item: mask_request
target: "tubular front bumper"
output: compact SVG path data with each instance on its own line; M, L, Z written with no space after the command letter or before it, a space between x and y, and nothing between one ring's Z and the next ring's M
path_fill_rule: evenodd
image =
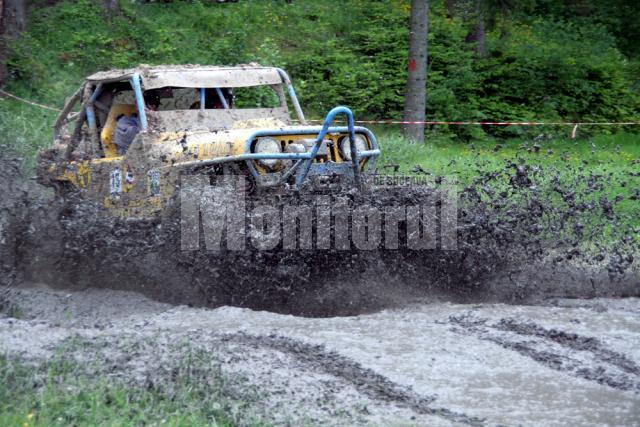
M360 182L361 168L361 160L368 159L368 170L373 170L378 157L381 153L376 139L372 132L363 127L355 127L353 114L349 108L342 106L333 108L327 115L321 127L289 128L285 130L265 130L256 132L249 136L245 144L245 149L241 159L246 161L247 166L259 186L271 186L283 183L291 176L295 174L296 186L301 187L308 175L331 174L353 176L358 186ZM290 135L316 135L314 144L311 149L303 153L251 153L251 145L256 138L269 136L274 137ZM327 133L348 133L350 139L352 158L352 162L335 163L331 162L323 163L313 163L319 148ZM254 164L254 160L269 160L267 159L288 160L294 160L293 165L283 172L277 174L277 179L269 179L259 173ZM363 151L357 151L355 144L355 132L365 134L371 144L371 149ZM347 126L330 126L338 114L343 114L347 116Z

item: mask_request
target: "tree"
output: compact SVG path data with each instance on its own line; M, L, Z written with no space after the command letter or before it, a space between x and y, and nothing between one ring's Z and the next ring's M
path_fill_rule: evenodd
M465 43L474 44L476 53L481 57L486 56L486 40L485 19L486 13L495 11L491 8L496 4L500 4L508 0L445 0L445 6L448 18L459 17L465 22L471 25L468 33L465 38ZM495 17L490 15L490 19Z
M475 24L465 40L468 43L475 43L478 56L482 57L486 56L486 43L485 20L486 6L488 2L480 0L476 0L475 5Z
M118 0L104 0L104 7L106 11L108 16L111 16L119 12L119 4Z
M410 34L408 60L408 72L405 95L404 110L404 121L415 122L425 122L426 100L427 58L428 50L428 15L429 5L428 0L411 0ZM424 143L424 124L407 124L402 126L402 132L410 141Z
M487 56L486 43L486 32L494 30L501 20L503 34L504 36L504 21L510 18L516 13L524 14L532 12L535 8L536 0L445 0L445 8L448 17L459 17L470 26L469 31L465 38L465 42L471 44L475 45L475 51L480 58Z
M0 0L0 85L4 84L7 77L7 70L6 61L8 53L8 42L18 37L21 32L24 31L26 24L26 0Z

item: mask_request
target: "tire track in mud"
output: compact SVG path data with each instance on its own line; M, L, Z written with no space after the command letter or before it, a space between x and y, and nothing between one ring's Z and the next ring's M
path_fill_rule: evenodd
M264 350L286 354L299 362L303 370L329 375L344 383L351 385L357 392L373 401L410 410L417 414L439 417L453 424L461 424L475 426L484 426L486 420L440 407L434 407L436 396L418 394L409 387L401 385L346 357L328 349L323 345L305 343L296 339L275 334L265 335L254 335L242 332L208 334L204 337L201 331L193 331L181 336L189 342L198 343L197 347L209 353L224 354L229 351L229 344L241 346L245 355L251 350ZM167 351L167 341L178 342L175 336L169 339L162 335L147 335L145 339L136 333L114 335L99 344L95 341L79 348L85 353L89 347L94 347L96 353L90 359L95 360L107 360L109 365L132 376L129 366L145 366L153 371L152 377L160 372L158 362ZM150 384L157 381L146 375L141 375L144 384ZM136 355L132 355L129 340L135 341ZM113 360L126 360L124 365L114 364ZM110 353L106 357L104 351L108 348ZM86 360L85 354L77 356ZM113 346L113 338L118 339ZM100 337L104 340L108 335Z
M633 361L628 358L624 355L605 348L603 344L597 339L592 337L586 337L573 333L569 333L552 329L546 329L534 323L524 323L518 322L513 319L501 319L499 323L493 327L501 330L515 332L521 335L526 335L549 339L559 344L570 348L577 351L589 351L603 362L611 364L628 373L636 376L640 376L640 367Z
M291 355L304 364L314 370L329 374L350 383L361 393L372 399L408 408L420 414L438 416L452 422L476 426L484 425L484 420L444 408L436 408L430 405L437 399L433 396L421 396L409 388L396 383L370 369L365 368L358 363L327 349L322 345L307 344L293 339L277 335L259 336L250 335L245 333L236 333L223 336L222 340L257 348L261 347L284 352Z
M462 316L451 316L449 322L464 329L464 331L475 335L480 339L496 343L502 347L516 352L550 368L618 390L640 392L640 366L623 354L608 349L596 338L583 336L554 329L547 329L530 321L524 322L504 317L497 323L489 324L487 319L473 317L469 314ZM521 337L533 338L538 340L517 339ZM569 354L562 354L563 350Z

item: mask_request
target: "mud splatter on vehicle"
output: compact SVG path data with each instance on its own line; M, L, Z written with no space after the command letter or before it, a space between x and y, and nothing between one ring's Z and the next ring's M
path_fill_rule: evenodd
M378 249L374 250L307 250L285 251L278 247L268 251L258 250L249 245L245 251L224 250L213 252L204 250L184 251L180 250L180 224L177 218L134 222L118 217L105 216L101 207L81 201L68 211L70 199L53 198L25 199L15 205L23 209L14 219L21 250L13 253L21 280L43 282L62 287L84 288L93 286L136 290L164 301L210 306L231 305L311 316L328 316L360 313L405 303L410 299L441 298L464 302L482 301L533 302L556 297L638 296L637 270L633 261L637 246L622 218L617 215L612 219L593 212L594 203L581 194L559 199L554 196L565 189L557 184L553 194L539 188L521 187L512 183L513 169L507 165L504 169L481 178L459 191L455 250ZM388 193L381 189L349 195L348 203L358 206L414 205L433 197L434 188L404 188ZM285 205L305 206L312 201L312 193L290 195ZM601 227L612 227L608 243L598 246ZM554 172L538 172L532 179L533 183L547 181ZM581 229L576 235L576 223L585 222L592 220L589 230ZM406 224L400 224L400 240L406 239ZM337 233L334 220L330 225L330 233Z
M137 290L164 301L212 307L230 305L308 316L349 315L404 303L406 299L425 296L463 301L536 301L553 296L619 296L639 294L637 261L639 241L636 221L616 208L625 197L609 197L601 191L614 180L624 180L629 188L638 185L638 175L620 177L595 173L581 166L570 172L531 164L518 156L499 166L477 162L461 166L477 172L471 182L454 184L446 178L419 174L404 182L400 176L376 176L375 161L380 152L376 138L368 129L355 126L351 111L343 106L330 111L321 127L307 126L287 73L277 68L250 65L237 67L163 66L110 71L93 74L65 105L55 124L55 146L42 152L37 173L39 182L55 189L55 197L35 189L26 194L15 164L7 163L8 199L4 202L3 241L7 278L19 274L22 280L72 288L99 287ZM273 105L247 108L240 92L251 87L271 91ZM291 120L285 89L288 93L300 125ZM127 144L125 124L133 126L134 137ZM337 116L346 116L348 126L334 126Z

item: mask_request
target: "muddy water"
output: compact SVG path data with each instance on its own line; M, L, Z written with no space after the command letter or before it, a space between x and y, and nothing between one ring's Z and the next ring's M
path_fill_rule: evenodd
M456 251L372 252L335 255L311 253L281 262L280 253L223 254L176 252L175 227L151 223L136 225L104 217L89 204L66 205L21 175L17 162L0 170L9 186L8 197L0 198L1 220L2 282L11 286L0 291L0 351L29 360L44 361L71 340L86 340L82 348L68 353L81 361L104 361L108 376L142 384L157 380L166 367L183 360L187 348L199 348L212 356L228 378L244 378L236 385L242 397L260 389L257 411L276 424L367 425L591 425L640 425L640 307L636 232L616 200L602 199L601 186L616 179L577 171L572 181L559 181L557 173L511 164L496 172L479 172L476 182L460 190L458 244ZM407 190L363 200L367 204L421 200L423 190ZM27 288L33 282L75 291ZM151 301L139 294L108 289L135 290L155 299ZM620 177L634 184L638 176ZM195 308L159 302L211 307ZM286 269L292 263L305 269Z
M242 330L259 335L272 333L323 344L400 384L412 387L419 394L436 396L438 406L505 424L573 424L610 423L618 425L630 425L640 422L640 345L640 325L637 319L640 300L626 302L635 312L616 309L601 314L589 309L578 309L493 305L472 307L448 304L419 305L402 310L385 311L374 315L316 321L227 309L214 312L210 325L217 324L217 330L228 331ZM579 351L556 343L546 337L536 338L500 331L488 326L486 332L460 326L449 318L461 313L485 320L490 324L507 319L598 337L606 337L607 347L619 358L626 359L634 368L627 372L589 349ZM543 352L546 359L560 359L576 367L550 365L516 349L519 345L531 347L532 351ZM615 380L608 384L595 379L586 379L579 373L585 370L605 370L624 386L616 386ZM616 301L599 301L605 306L616 305ZM503 346L502 341L513 345Z
M12 291L9 299L22 305L23 319L0 318L0 351L41 360L48 357L69 337L88 340L76 357L83 359L121 361L110 375L147 378L161 364L167 364L181 353L166 353L166 342L201 347L218 360L224 373L246 377L249 387L257 387L265 393L258 404L275 422L297 424L309 416L312 424L333 425L439 425L464 424L491 425L640 425L640 299L551 300L548 305L458 304L443 302L421 303L366 315L328 318L305 318L237 308L200 309L156 303L136 294L110 291L59 292L28 289Z

